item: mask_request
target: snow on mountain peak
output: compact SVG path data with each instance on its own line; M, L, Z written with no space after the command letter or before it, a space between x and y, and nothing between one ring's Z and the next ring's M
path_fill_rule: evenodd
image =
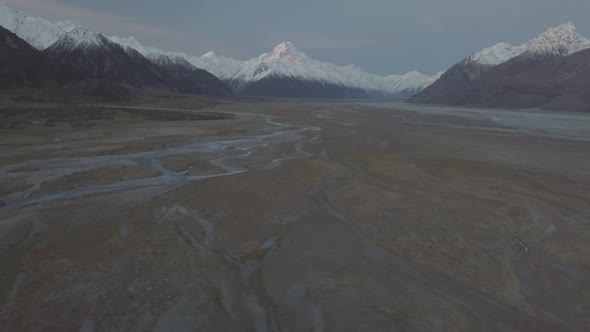
M287 42L277 45L271 52L241 63L228 81L233 82L235 88L238 92L251 82L255 82L268 77L288 78L313 82L321 82L327 84L366 91L370 93L383 94L395 94L411 92L421 88L432 78L417 72L412 72L402 75L396 75L382 76L369 73L354 65L341 66L313 59L301 52L291 43Z
M195 67L206 70L210 72L222 80L231 78L231 75L235 72L242 62L230 58L220 57L213 52L209 52L199 57L180 52L175 52L165 51L154 47L144 46L133 37L122 37L112 36L108 39L122 46L134 49L146 57L154 59L156 55L162 55L173 58L182 57L190 64Z
M498 65L518 56L524 54L531 56L553 56L557 55L562 56L568 55L590 47L590 41L579 34L574 24L570 22L554 27L550 28L535 38L519 46L514 46L507 43L500 43L475 53L468 58L465 62L471 62L483 65L492 66Z
M431 77L417 71L411 71L407 73L402 75L391 75L385 76L385 80L390 89L401 92L410 91L416 91L421 89L430 81L434 82Z
M65 31L55 24L42 18L33 16L13 8L0 1L0 25L18 36L37 49L42 50L50 46L58 40L61 36L65 34Z
M126 37L120 37L112 36L108 38L110 39L114 42L123 46L131 47L141 52L140 50L143 49L143 45L140 44L139 41L132 36Z
M125 37L111 36L107 38L111 40L111 41L124 47L129 47L135 50L141 54L145 56L152 53L154 54L175 55L182 55L184 54L171 52L166 52L154 47L146 47L141 44L134 36Z
M493 66L500 64L507 61L516 56L520 55L522 52L522 48L506 43L502 42L490 47L475 53L468 58L466 62L473 62L484 65Z
M87 29L80 27L76 27L68 33L68 36L76 40L78 45L100 45L104 43L105 37L98 33L93 32Z
M579 34L574 24L570 22L549 29L537 37L524 44L522 47L525 48L525 52L530 55L550 56L554 55L565 56L590 47L590 41Z
M279 54L292 52L296 52L297 50L295 46L294 46L292 42L288 41L289 42L283 42L275 46L272 52L274 54Z
M298 50L293 44L293 43L289 41L287 42L283 42L274 47L272 51L269 53L262 55L264 57L275 60L281 60L299 62L306 58L306 55Z
M430 77L420 72L416 71L411 71L403 75L400 76L403 76L407 78L413 78L424 79Z
M218 58L217 54L213 51L209 51L201 56L202 59L209 59L213 60L214 59L218 59Z
M60 21L56 23L60 28L66 32L71 32L75 29L77 28L81 28L81 25L78 24L69 20L67 21Z
M195 70L196 67L189 63L185 58L181 56L167 55L159 53L148 53L145 57L154 63L164 66L173 66L171 65L181 66L189 70Z
M548 30L541 34L541 36L545 35L558 36L565 36L570 35L568 36L576 35L578 34L577 29L574 24L573 22L567 22L557 26L549 28Z
M179 52L171 52L144 46L134 37L123 38L114 36L107 39L101 34L92 32L70 21L54 23L19 11L0 2L0 24L38 49L45 49L51 46L51 52L63 49L102 47L113 42L123 47L128 53L137 52L157 62L190 65L207 70L223 80L245 84L270 76L287 77L310 81L323 82L329 84L379 93L397 93L416 89L432 78L416 72L399 75L382 76L371 74L354 65L341 66L312 59L295 47L292 42L283 42L277 45L269 52L247 61L241 61L217 55L213 52L209 52L199 57Z
M72 31L61 36L60 39L49 48L53 52L57 50L69 50L79 48L93 48L102 47L108 45L110 42L106 37L101 34L93 32L84 28L80 27L75 27Z

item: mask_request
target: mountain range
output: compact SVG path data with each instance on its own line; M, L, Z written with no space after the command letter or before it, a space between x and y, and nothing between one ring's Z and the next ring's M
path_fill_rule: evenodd
M76 75L63 69L58 65L49 60L46 56L10 31L0 26L0 88L13 88L41 86L51 81L60 82L64 83L76 79Z
M540 35L518 46L514 46L507 43L500 43L475 53L453 66L431 85L408 100L409 102L454 105L473 106L524 108L537 107L567 109L587 109L590 101L589 75L590 59L590 40L580 35L572 23L567 23L549 29Z
M241 61L218 55L214 52L209 52L199 57L188 55L184 53L163 51L154 47L145 47L133 37L124 38L113 36L111 40L128 47L134 48L144 55L157 54L169 56L182 57L195 66L205 69L229 84L236 93L246 95L259 95L289 97L313 97L315 93L319 97L344 97L409 96L423 89L440 77L441 73L431 77L415 71L402 75L394 75L382 76L369 73L354 65L340 66L316 60L297 49L292 42L284 42L277 45L269 52L249 60Z
M69 77L68 81L61 79L61 83L72 84L74 76L79 81L103 82L100 86L104 87L105 82L125 88L138 89L152 89L175 93L217 95L215 96L232 95L231 91L227 85L205 70L199 69L186 62L173 58L147 58L134 49L118 44L101 34L83 28L71 22L59 22L55 24L44 19L32 16L0 3L0 25L13 32L12 40L18 40L31 46L26 52L24 47L19 48L21 52L36 54L36 63L41 73L53 72L56 77ZM36 84L42 83L41 77L52 82L51 75L37 75ZM18 62L22 64L19 68L24 68L24 62L32 57L24 55ZM31 75L23 71L20 76ZM20 85L15 83L15 87Z
M590 68L590 40L580 35L571 22L549 29L540 35L520 45L500 43L472 54L446 71L430 76L414 71L401 75L378 75L369 73L354 65L341 66L316 60L301 51L291 42L280 43L268 52L248 60L242 61L209 52L201 56L169 51L143 45L133 37L106 36L86 29L70 21L53 23L43 18L32 16L0 2L0 24L4 40L0 45L1 87L41 86L45 84L60 85L83 81L99 83L100 91L144 90L149 89L174 93L225 96L231 95L312 98L409 98L408 102L472 106L507 107L538 107L564 109L587 110L590 103Z
M0 2L0 25L18 36L32 46L39 50L43 50L55 43L65 32L60 26L40 17L33 16Z
M0 2L0 24L39 50L47 51L51 58L65 65L70 64L85 72L101 78L128 83L137 87L151 86L158 87L166 85L163 78L155 75L153 66L148 65L139 55L158 66L165 64L169 73L178 78L182 77L183 84L177 84L171 90L177 92L193 91L184 87L193 78L197 76L196 68L210 72L231 87L234 92L241 95L288 97L407 97L423 89L437 79L440 75L432 77L415 71L402 75L391 75L383 76L369 73L354 65L342 66L316 60L301 52L290 42L281 43L269 52L249 60L241 61L209 52L201 56L195 56L180 52L163 51L157 48L144 46L133 37L122 38L114 36L107 38L98 33L89 31L70 21L53 23L47 20L27 14ZM133 61L127 58L123 59L121 50L115 47L112 43L119 44ZM190 73L181 75L182 68L190 68ZM87 58L87 61L75 60L81 57ZM123 66L129 68L129 72L121 70ZM141 73L136 70L143 66ZM203 88L206 84L196 84ZM130 49L134 50L139 54L132 53ZM108 63L108 68L101 67Z
M62 101L72 102L77 100L82 101L94 100L99 101L127 100L131 94L128 88L121 86L116 83L93 78L83 74L71 68L65 67L52 60L42 51L38 50L7 29L0 27L0 90L5 91L11 91L11 96L19 100Z

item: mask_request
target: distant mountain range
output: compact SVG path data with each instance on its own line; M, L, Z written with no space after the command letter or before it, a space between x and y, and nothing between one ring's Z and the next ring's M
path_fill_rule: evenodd
M246 61L240 61L209 52L199 57L179 52L172 52L144 46L132 37L123 38L114 36L107 38L98 33L89 31L71 22L53 22L27 14L0 2L0 24L37 49L45 51L52 59L66 67L71 66L94 77L129 84L135 87L168 87L172 91L186 93L203 93L211 83L219 89L219 84L205 75L204 71L208 71L231 87L234 92L241 95L259 96L319 98L326 97L392 97L399 98L411 96L435 81L440 75L432 77L414 71L403 75L382 76L369 73L353 65L339 66L310 58L289 42L279 44L270 52ZM169 81L176 81L171 87Z
M182 59L165 56L159 56L147 58L134 49L117 44L101 34L92 32L83 28L68 26L65 33L53 44L43 51L52 60L67 68L71 68L89 77L127 84L137 88L156 88L167 89L173 92L194 94L225 95L231 94L230 89L213 75L206 71L197 68Z
M369 73L353 65L339 66L313 59L299 50L290 42L280 43L269 52L246 61L239 61L231 58L220 56L213 52L209 52L199 57L188 55L184 53L164 51L153 47L145 47L133 37L124 38L113 36L112 40L122 45L136 49L145 56L152 54L181 57L197 67L205 69L229 84L236 93L247 95L258 95L288 97L360 97L409 96L420 91L439 78L442 72L433 77L425 75L415 71L402 75L394 75L382 76Z
M4 4L0 2L0 26L5 27L4 33L10 33L9 39L12 44L19 45L18 52L5 47L0 49L0 64L6 73L9 67L20 80L11 80L12 84L6 84L4 88L33 87L48 84L63 84L71 86L83 86L84 90L99 89L101 94L106 91L139 90L151 89L157 91L187 94L201 94L217 96L225 96L232 95L231 88L209 72L197 68L186 61L171 57L155 57L147 58L134 49L117 44L101 34L90 31L70 22L59 22L55 24L44 19L32 16ZM28 68L37 68L38 74ZM18 53L20 57L12 56ZM30 45L28 48L21 45Z
M590 110L590 48L590 40L580 35L572 23L567 23L548 30L537 37L518 46L501 43L475 53L449 69L434 83L411 98L410 102L454 105L521 108L538 107L562 109Z
M14 87L70 84L74 81L100 82L98 90L119 93L128 87L138 90L152 89L174 93L225 96L231 95L314 98L410 98L408 102L455 105L501 107L538 107L562 109L590 110L590 41L579 34L571 22L552 28L517 47L507 43L500 43L472 54L443 73L430 76L413 71L402 75L381 76L369 73L354 65L342 66L316 60L299 50L290 42L281 43L268 52L246 61L240 61L211 52L197 56L145 46L132 37L106 37L69 21L56 23L24 13L0 2L0 26L6 28L0 50L0 88Z

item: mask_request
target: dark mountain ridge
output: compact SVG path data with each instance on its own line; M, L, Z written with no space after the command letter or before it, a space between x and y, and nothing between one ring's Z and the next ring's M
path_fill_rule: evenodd
M411 97L408 101L414 103L422 103L467 106L517 108L542 108L576 110L588 110L589 94L590 41L578 34L574 24L567 23L548 30L537 37L519 46L501 43L473 54L444 73L439 80L423 91Z
M83 76L75 72L65 69L55 62L48 59L45 55L5 28L0 26L0 88L6 89L24 87L36 87L51 83L59 84L63 84L80 79Z
M461 91L454 93L455 101L461 105L515 108L527 108L538 107L554 109L585 110L590 110L590 50L588 49L563 57L559 56L547 57L539 60L522 55L496 67L483 75Z
M229 86L210 73L205 70L197 68L181 57L174 57L158 54L148 54L147 58L154 64L167 80L167 85L172 88L175 92L185 94L204 94L214 96L230 96L233 94ZM130 48L127 48L134 52L138 52Z

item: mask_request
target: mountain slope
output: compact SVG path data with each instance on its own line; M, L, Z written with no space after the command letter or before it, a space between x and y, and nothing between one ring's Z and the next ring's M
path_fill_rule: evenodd
M138 88L147 87L164 87L166 83L164 77L151 62L136 51L128 51L119 45L111 41L103 35L80 28L76 28L70 32L64 35L54 44L44 51L49 58L80 73L93 78L125 83Z
M206 70L210 72L221 79L221 80L228 81L232 79L235 74L239 71L242 66L243 62L232 58L221 56L212 51L211 51L199 57L191 56L186 57L187 61L199 68Z
M78 28L83 28L82 26L74 22L70 21L60 21L56 23L57 26L64 31L64 32L69 33Z
M581 110L590 111L590 84L590 49L586 49L579 52L565 56L545 57L541 60L532 60L527 54L523 54L507 62L497 66L485 73L467 87L452 94L452 98L447 99L449 104L475 106L514 108L524 108L539 107L553 109Z
M411 98L409 102L422 103L451 104L460 104L465 97L466 91L472 91L473 82L497 66L515 59L524 66L558 56L566 56L590 47L590 41L577 33L575 26L571 22L549 29L537 37L519 46L515 46L505 43L501 43L473 54L461 62L455 65L442 75L441 78L425 89Z
M176 56L169 56L153 53L151 53L146 55L150 61L156 65L158 69L166 78L170 87L176 92L190 94L203 94L219 96L227 96L232 94L231 89L224 83L212 74L204 70L195 67L182 57Z
M116 43L126 47L130 47L136 50L145 56L152 54L162 55L174 58L179 57L183 58L188 62L199 69L203 69L211 73L220 79L225 81L230 80L232 76L237 70L241 66L242 62L234 59L219 56L213 52L209 52L199 57L180 52L174 52L166 51L153 47L145 46L143 45L133 37L123 37L111 36L110 39Z
M0 88L5 89L24 87L36 87L41 86L49 82L62 83L70 82L81 78L74 73L63 68L51 61L42 53L30 45L15 34L0 26Z
M45 49L57 41L65 32L57 25L45 19L33 16L13 8L1 2L0 3L0 25L12 32L34 47L39 50Z
M8 30L0 26L0 89L2 93L18 99L35 100L68 101L77 100L90 101L114 101L129 97L131 93L128 89L109 82L94 80L82 74L60 65L49 59L46 54L36 49Z
M289 77L269 75L261 79L244 85L237 91L242 95L251 96L277 97L290 98L367 98L371 96L365 91L361 89L343 86L320 81L307 80L294 77Z

